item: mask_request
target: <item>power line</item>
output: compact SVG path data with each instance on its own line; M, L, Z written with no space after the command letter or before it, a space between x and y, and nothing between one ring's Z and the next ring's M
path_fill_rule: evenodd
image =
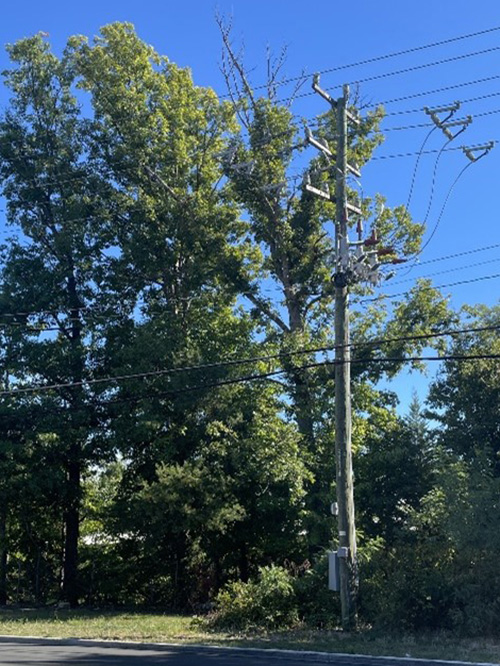
M176 396L180 394L198 391L266 379L287 373L282 369L235 378L221 380L198 385L188 386L170 390L125 398L112 399L94 404L89 404L78 407L76 411L92 407L106 407L111 404L126 403L143 400L145 398L157 398ZM351 365L378 363L402 363L458 361L487 360L500 360L500 354L479 353L477 354L450 354L435 356L417 356L372 358L366 359L352 358L347 362ZM298 366L295 371L299 372L309 369L338 365L340 361L333 359ZM15 393L10 393L9 396L15 396ZM0 391L0 396L6 394Z
M463 99L458 100L461 105L476 101L487 99L500 96L500 92L494 92L487 94L469 98ZM408 114L417 113L421 113L423 110L421 106L417 108L409 109L398 110L400 111L387 112L384 114L384 118L392 116ZM383 102L379 102L380 105L384 104ZM474 113L474 117L478 116ZM422 93L423 95L427 93Z
M498 243L437 257L423 261L419 261L417 265L420 266L436 263L491 250L500 248L500 243ZM0 317L26 317L40 315L53 315L61 313L62 307L61 310L53 309L46 309L29 311L25 310L13 312L0 312ZM445 273L484 265L498 261L496 257L495 259L449 270L420 276L416 279L422 279ZM93 306L83 306L80 310L93 313L100 306ZM402 265L393 267L392 271L407 270L406 266ZM101 314L94 314L91 316L107 320L107 315L103 313ZM5 326L15 322L6 322L2 322L0 326ZM268 289L268 293L275 293L277 289ZM251 292L240 292L234 295L244 295ZM112 312L109 314L119 316L121 312ZM414 278L409 279L401 282L414 281ZM51 330L45 327L40 329L44 331ZM400 284L400 282L390 284L393 286ZM16 323L23 326L23 322L16 322ZM67 307L67 312L62 314L66 314L70 311ZM53 330L61 330L58 328L54 328ZM443 287L449 285L442 285Z
M384 155L376 155L370 158L370 161L380 160L387 159L395 159L399 158L412 157L420 154L420 151L410 151L410 152L394 154ZM436 154L442 152L463 151L464 146L459 146L455 147L441 149L432 149L426 150L421 152L422 155L432 154ZM493 142L498 142L498 139L492 139Z
M182 366L160 370L105 377L74 382L64 382L45 385L28 386L16 389L0 391L0 396L12 396L29 394L64 388L72 388L116 382L134 379L143 379L180 373L234 366L281 359L287 357L328 352L341 348L375 347L396 342L428 339L463 334L468 334L496 330L500 329L500 324L461 329L453 329L445 331L437 331L432 333L381 339L351 343L347 345L330 345L319 347L278 353L242 359L235 359L189 366ZM294 372L297 368L282 370L278 372Z
M495 46L487 49L463 54L430 62L412 66L375 75L350 81L348 85L357 85L398 75L410 73L424 69L466 59L477 56L495 52L500 50L500 46ZM304 98L315 94L314 91L305 93L297 94L294 98ZM340 88L342 84L338 84L327 89L329 93ZM288 102L291 98L284 98L277 101L277 103Z
M375 104L367 106L363 108L375 108L380 105L386 105L408 100L418 97L426 96L459 88L500 79L500 75L494 75L485 77L465 82L459 82L459 83L441 87L430 90L416 92L407 95L380 101Z
M500 247L500 243L494 244L473 249L467 250L461 252L426 260L418 263L419 266L460 257L467 255L499 248Z
M485 280L500 278L500 273L491 275L483 276L466 280L456 281L456 282L439 285L430 285L428 287L436 290L456 286L473 283ZM407 295L407 292L399 292L401 293L386 295L381 293L379 296L371 298L365 298L354 301L358 304L369 302L376 302L386 298L390 300L402 296Z
M489 264L496 263L500 261L500 257L485 261L457 267L429 274L422 275L417 278L419 279L423 279L449 273L456 272L464 270ZM402 284L406 282L414 282L415 278L408 278L408 279L395 282L391 282L391 286L396 286Z
M500 26L458 36L394 52L388 53L358 61L329 68L318 71L317 73L322 75L343 70L350 68L362 66L389 59L406 55L424 50L441 46L471 38L495 32L500 30ZM304 79L303 75L299 75L281 80L279 85L284 85L288 83L298 81ZM262 84L254 87L255 90L267 88L267 84ZM229 97L229 95L224 95L223 98Z

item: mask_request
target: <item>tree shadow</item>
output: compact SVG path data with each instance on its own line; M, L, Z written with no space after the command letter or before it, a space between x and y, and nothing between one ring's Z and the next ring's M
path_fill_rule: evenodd
M86 644L78 641L64 640L0 637L0 650L3 656L0 660L2 666L55 666L61 664L72 666L153 666L161 664L165 666L231 666L241 664L245 666L265 666L277 663L276 657L268 656L258 653L250 653L242 651L221 650L215 647L199 648L187 646L167 646L158 649L136 646L124 647ZM289 663L297 663L296 659L291 660L279 659L278 663L283 666Z

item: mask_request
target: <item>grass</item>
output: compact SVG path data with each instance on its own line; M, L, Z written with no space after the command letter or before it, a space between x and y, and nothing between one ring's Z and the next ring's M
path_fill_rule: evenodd
M69 638L87 638L107 640L124 640L144 642L200 643L215 645L291 649L396 656L406 656L427 658L500 663L500 641L480 639L461 639L442 634L435 634L415 636L389 635L367 630L355 634L305 629L261 635L240 635L210 632L202 623L191 617L153 612L128 612L120 611L33 609L2 609L0 613L0 635Z

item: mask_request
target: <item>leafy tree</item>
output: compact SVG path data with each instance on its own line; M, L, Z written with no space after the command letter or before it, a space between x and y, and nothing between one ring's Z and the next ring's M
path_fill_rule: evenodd
M498 361L486 358L469 360L451 359L445 362L437 380L432 384L429 399L430 411L429 415L440 424L439 439L443 447L453 452L469 463L474 463L487 472L500 477L500 428L498 416L500 409L500 371ZM464 356L479 354L500 354L500 336L496 328L459 336L453 340L448 349L449 355ZM480 306L475 308L465 308L471 328L497 326L500 320L500 306L490 308Z
M92 377L93 348L96 343L91 330L88 308L100 301L99 272L107 242L99 230L102 217L102 182L91 163L86 144L87 124L80 116L79 106L71 91L74 78L72 65L66 56L59 60L52 52L39 34L7 47L13 66L4 72L4 80L12 95L9 107L0 123L0 176L8 210L8 222L20 230L22 238L4 249L0 314L9 325L10 349L8 370L12 388L21 387L25 382L57 386L31 402L38 407L37 433L39 438L51 442L52 455L65 476L61 499L65 535L64 550L63 595L74 606L79 596L77 576L82 476L89 461L99 459L101 452L97 438L97 415L90 405L92 392L84 388L84 382Z
M291 91L289 103L278 98L277 85L283 60L270 67L268 86L262 91L254 91L240 55L236 53L232 44L230 27L219 21L225 52L223 67L230 96L242 127L222 159L232 195L249 216L248 237L263 251L260 263L249 266L242 265L231 277L242 298L247 301L251 313L266 330L265 343L282 352L282 366L286 371L286 390L291 400L290 411L297 423L305 451L309 454L315 479L308 495L310 518L308 529L312 552L329 541L331 523L328 519L328 509L333 493L333 428L332 397L334 393L332 373L328 368L310 369L302 367L317 361L316 355L303 353L305 349L333 345L334 289L332 278L336 271L335 242L331 221L335 219L335 204L313 195L304 188L292 169L296 164L318 189L335 191L336 167L325 156L306 152L307 144L303 139L305 120L298 119L290 109L295 93ZM388 346L365 345L354 349L352 371L355 390L363 391L365 382L376 383L382 376L394 376L402 366L402 362L369 363L387 355L397 359L409 351L421 349L424 343L406 339L412 333L428 333L433 327L446 325L450 318L445 300L425 281L410 290L400 301L387 308L383 301L375 308L355 306L352 315L352 339L357 344L379 337L398 338ZM393 247L392 257L411 257L418 249L424 226L413 221L404 206L386 207L382 196L362 200L354 186L349 191L350 201L362 208L362 221L380 241L380 247ZM363 168L382 139L378 127L384 110L378 109L367 114L348 135L348 162ZM331 108L309 122L318 138L334 147L337 133L335 113ZM352 292L359 297L368 295L371 290L364 285L352 284ZM356 219L349 222L353 235ZM265 295L271 289L275 297ZM300 356L289 356L299 350Z
M418 509L421 500L433 487L433 472L436 461L436 457L431 436L418 399L414 398L409 408L408 416L402 419L389 412L371 416L363 434L363 442L358 450L356 460L356 498L359 509L361 531L371 538L382 537L388 548L393 544L396 534L406 522L409 509Z

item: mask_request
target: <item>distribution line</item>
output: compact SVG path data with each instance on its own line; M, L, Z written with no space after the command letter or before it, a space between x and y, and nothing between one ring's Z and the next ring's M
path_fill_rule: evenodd
M469 255L500 248L500 243L489 245L418 262L418 267L430 264L453 259ZM61 307L61 310L54 309L8 312L0 312L0 317L7 317L11 318L44 315L69 314L69 308L64 312ZM494 259L448 270L424 275L407 280L391 283L391 287L407 282L432 277L438 275L497 262L499 258ZM94 311L100 309L99 306L90 306L83 306L79 309L84 312L91 312L92 316L105 320L109 319L113 315L120 316L121 313L113 311L108 315L103 313L95 314ZM11 325L23 325L25 322L0 322L0 327ZM46 331L59 331L60 327L54 328L43 327L35 330ZM393 271L399 271L408 270L405 265L393 267ZM276 293L276 289L267 289L266 293ZM249 292L237 292L243 295Z
M333 67L331 68L320 70L317 73L321 75L339 71L350 68L362 66L389 59L402 56L428 49L442 46L459 41L476 37L495 32L500 31L500 26L496 26L491 28L446 39L394 52L388 53L358 61ZM279 85L284 85L288 83L298 81L302 79L304 75L300 75L281 80ZM267 88L267 84L262 84L254 87L255 90ZM230 96L224 95L224 99Z
M414 151L404 153L384 155L376 155L370 158L370 161L389 159L394 159L440 153L463 150L463 146L456 147ZM109 216L110 212L105 210L100 210L93 214L81 217L71 218L65 218L65 222L71 222L88 221L94 219L99 216ZM39 199L28 199L17 197L16 202L27 204L42 204L46 205L46 201ZM303 174L289 177L286 180L287 184L295 183L303 178ZM65 180L58 183L74 181L83 178L91 177L90 173L89 176L76 176ZM124 211L127 213L134 210L142 210L142 204L137 204ZM181 203L185 203L189 199L188 195ZM124 214L111 211L111 215L115 214L122 215ZM9 211L0 208L0 210L6 213ZM260 200L256 199L253 203L259 203ZM56 205L62 202L54 201ZM494 112L499 114L500 110ZM401 128L391 128L395 130ZM421 125L424 127L429 125ZM492 141L499 141L495 139Z
M375 104L366 105L364 108L375 108L381 105L387 105L420 97L434 94L472 85L474 85L500 79L500 75L492 75L490 76L450 85L437 88L431 90L421 91L390 99L380 101Z
M500 91L494 92L469 98L457 100L462 105L472 102L478 101L491 98L500 96ZM421 106L417 108L400 110L399 111L387 112L384 113L384 118L392 116L408 114L417 113L422 113L423 110ZM479 114L474 114L475 118ZM382 105L383 101L378 104Z
M70 182L83 181L96 178L95 170L85 173L78 173L71 176L63 177L54 176L47 178L43 175L24 178L24 182L32 182L37 186L44 187L48 185L54 185L59 186ZM107 172L101 180L107 181L106 178L113 178L115 173L125 173L129 172L138 174L140 169L144 169L144 166L129 166L113 165L107 168ZM431 126L433 123L421 123L412 125L389 127L378 130L379 132L412 130ZM264 147L271 144L272 141L280 137L281 133L278 135L273 135L253 146L252 149ZM173 159L170 161L163 161L159 168L173 167L178 166L178 161ZM186 159L194 161L196 157L204 155L207 151L199 150L188 155ZM303 147L305 144L305 140L296 145L286 149L286 152ZM32 153L19 151L15 157L30 157ZM495 110L476 115L488 115L496 113L500 113L500 110ZM189 165L189 169L194 169L200 165L194 163ZM146 171L142 176L147 176Z
M353 86L394 76L410 73L432 67L451 63L473 57L500 51L500 46L495 46L487 49L463 54L430 62L412 66L359 79L349 81L348 84ZM295 99L307 97L316 94L313 90L312 92L302 93L295 96ZM342 87L342 84L338 84L327 89L329 93ZM292 98L281 98L277 103L283 103L288 101Z
M399 158L412 157L418 155L420 151L412 151L410 152L393 154L385 155L376 155L370 158L370 161L380 160L387 159L395 159ZM422 151L421 155L432 154L436 154L440 152L463 151L464 146L457 146L444 149L431 149ZM492 139L493 142L498 142L498 139ZM469 148L474 148L474 146L469 146Z
M174 397L179 394L192 392L261 380L285 374L285 370L275 370L264 373L255 374L196 385L141 395L118 398L99 403L94 406L106 407L110 404L128 403L141 400L145 398L153 398ZM441 362L453 360L458 361L489 360L500 360L500 354L493 354L452 354L432 356L393 357L361 359L351 358L348 362L351 366L355 365L375 363L404 363L427 362ZM295 370L299 372L306 370L338 365L340 361L332 359L298 366Z
M72 406L71 411L78 411L89 408L106 407L112 404L120 404L140 401L146 398L155 398L174 397L180 394L233 385L266 379L287 373L287 372L283 369L222 380L157 392L118 398L112 398L108 400L79 406L75 410ZM375 363L379 364L388 363L440 362L451 361L500 360L500 354L482 353L475 354L450 354L435 356L415 356L360 359L352 358L347 362L351 365L355 365ZM300 372L305 370L338 365L341 361L332 359L298 366L295 371ZM10 392L11 396L16 394Z
M500 278L500 273L490 275L464 280L454 282L440 285L429 285L429 288L437 290L449 287L473 283L491 279L496 279ZM401 293L386 295L381 293L378 297L364 298L359 300L353 301L353 303L360 304L370 302L376 302L385 299L391 300L392 299L407 295L407 292L399 292ZM418 280L423 278L417 278Z
M37 176L24 179L30 182L32 182L37 186L44 187L48 185L61 185L69 182L84 181L88 179L95 178L95 172L81 174L80 173L69 177L61 178L58 177L48 178ZM423 128L432 126L432 123L419 123L410 125L390 127L386 127L378 131L382 132L393 131L404 131ZM138 173L138 167L114 165L110 167L108 176L112 177L114 173L127 172ZM497 109L475 114L475 117L481 117L500 113L500 109ZM259 143L260 148L270 144L270 143L279 136L275 135ZM186 160L194 160L198 155L202 155L205 151L200 150L190 154ZM172 166L176 166L177 162L173 160L162 163L161 168ZM388 159L390 156L380 156L371 159ZM25 153L19 152L20 157L21 155L30 156L28 152ZM193 164L190 168L196 168L198 164ZM408 113L414 112L411 109ZM298 148L302 144L295 146ZM495 93L495 95L499 95L500 93Z
M284 352L242 359L236 359L202 364L191 366L183 366L153 371L120 375L74 382L65 382L43 385L29 386L11 390L0 391L0 396L24 395L57 389L79 387L104 384L135 379L143 379L180 373L234 366L280 359L300 355L329 352L341 348L375 347L396 342L421 340L449 336L499 330L500 324L460 329L452 329L445 331L437 331L432 333L379 339L344 345L331 345L294 351ZM294 368L288 372L294 372ZM279 372L287 372L283 370Z
M482 262L478 262L441 271L429 274L423 275L418 277L418 279L423 279L428 278L459 271L481 266L493 263L497 263L500 261L500 257L496 257L496 258ZM414 282L416 278L408 278L408 279L395 282L391 282L391 287L406 283L407 282Z

